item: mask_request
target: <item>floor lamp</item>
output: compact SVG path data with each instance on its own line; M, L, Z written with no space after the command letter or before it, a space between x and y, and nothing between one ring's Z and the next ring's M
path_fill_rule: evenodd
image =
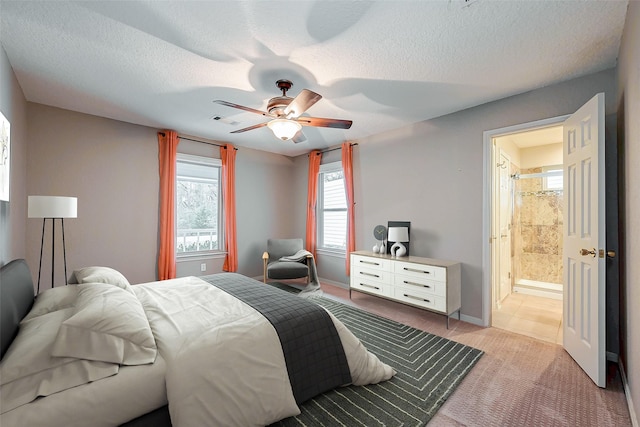
M60 218L62 227L62 237L65 275L65 285L67 280L66 250L64 228L64 218L77 218L77 197L48 196L28 196L28 218L43 218L41 243L39 267L38 278L38 288L37 293L39 294L45 229L45 224L47 219L52 219L52 250L51 273L51 286L54 287L55 244L55 220Z

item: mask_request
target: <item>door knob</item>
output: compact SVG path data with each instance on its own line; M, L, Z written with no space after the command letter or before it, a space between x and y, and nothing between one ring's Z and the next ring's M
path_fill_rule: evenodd
M580 255L584 256L591 255L593 256L591 257L596 257L596 251L594 247L592 250L584 249L584 248L580 250Z

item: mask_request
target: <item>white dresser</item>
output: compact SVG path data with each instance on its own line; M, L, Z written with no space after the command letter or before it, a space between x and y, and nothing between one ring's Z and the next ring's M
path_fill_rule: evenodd
M446 315L449 328L449 316L457 311L460 319L461 297L461 266L459 262L455 262L411 256L405 257L393 257L387 254L378 254L368 251L356 251L351 254L350 298L353 290L359 291L389 299Z

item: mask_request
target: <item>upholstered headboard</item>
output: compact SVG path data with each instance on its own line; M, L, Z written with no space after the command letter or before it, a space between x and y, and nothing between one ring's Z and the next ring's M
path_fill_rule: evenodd
M12 261L0 268L0 359L2 358L16 336L18 332L20 322L26 315L32 307L34 300L34 293L33 284L30 271L24 259L18 259Z

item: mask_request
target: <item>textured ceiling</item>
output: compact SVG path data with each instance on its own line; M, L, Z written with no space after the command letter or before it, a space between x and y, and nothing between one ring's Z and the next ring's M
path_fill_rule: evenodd
M181 133L292 156L364 137L615 66L628 1L355 1L169 1L12 2L0 0L0 40L28 101L154 127L174 129ZM274 81L284 78L294 81L291 97L305 87L324 96L306 112L312 116L354 120L350 130L303 128L308 141L299 144L277 140L266 127L236 135L228 132L265 121L265 117L212 103L219 99L263 110L268 99L279 94Z

